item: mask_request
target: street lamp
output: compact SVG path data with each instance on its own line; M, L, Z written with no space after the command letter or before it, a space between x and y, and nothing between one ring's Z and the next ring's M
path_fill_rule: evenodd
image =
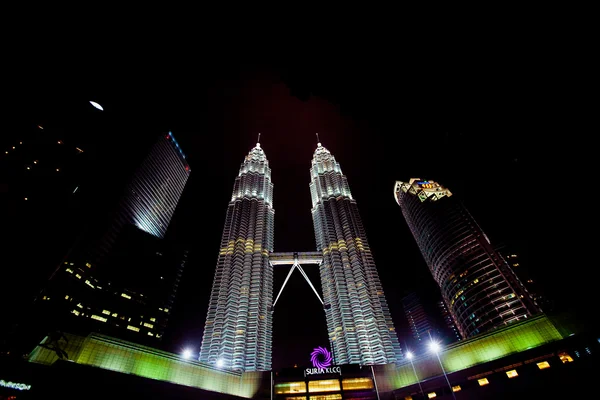
M193 352L190 348L187 348L183 350L181 354L183 358L188 359L192 358Z
M423 398L425 398L425 397L420 381L416 372L416 370L414 364L412 360L413 359L413 355L409 350L406 355L407 357L410 361L416 378Z
M439 351L441 347L439 343L431 339L431 335L430 333L430 338L431 340L429 346L431 351L432 351L436 354L439 363L451 392L454 399L456 400L456 396L455 395L444 368L441 362L441 360L439 356Z

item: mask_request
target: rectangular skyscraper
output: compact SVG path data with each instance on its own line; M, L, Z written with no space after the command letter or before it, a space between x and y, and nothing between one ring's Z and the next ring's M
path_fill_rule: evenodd
M103 332L143 343L156 342L162 337L179 280L187 258L187 251L162 240L169 225L190 174L190 168L174 136L170 132L158 138L125 186L109 188L121 193L113 208L109 203L97 209L97 213L109 216L104 223L94 222L61 262L36 300L34 308L39 318L35 323L42 330L41 335L55 329L76 333L95 331Z
M312 212L317 248L324 255L320 271L328 333L332 344L335 364L356 364L367 365L397 363L402 357L402 353L383 290L358 209L357 202L352 196L347 181L333 155L319 143L312 160L310 189L312 201Z
M235 180L231 200L228 206L221 241L199 357L200 362L211 364L220 368L238 371L266 371L271 370L272 334L273 274L273 268L269 262L269 253L273 251L274 238L273 184L271 180L271 171L265 154L258 143L246 157Z
M485 331L530 317L540 311L506 261L493 247L488 238L461 202L455 198L449 190L436 182L414 178L407 182L397 181L394 188L395 198L429 268L433 278L440 288L443 299L462 336L468 338Z

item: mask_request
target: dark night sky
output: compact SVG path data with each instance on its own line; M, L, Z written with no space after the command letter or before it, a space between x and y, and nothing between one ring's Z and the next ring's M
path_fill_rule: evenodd
M10 86L16 90L9 109L16 127L39 120L81 135L109 135L118 147L120 141L131 143L170 129L189 158L192 174L168 232L170 238L188 244L193 256L185 271L166 344L172 352L187 346L199 348L225 213L234 181L243 158L256 143L258 131L273 174L275 219L275 251L314 251L315 242L310 212L309 167L316 144L315 132L340 163L358 205L393 317L400 331L405 327L400 299L407 290L435 287L392 194L395 181L417 177L439 181L461 197L493 243L505 242L521 254L531 272L557 301L565 289L572 295L561 304L570 311L583 307L594 284L582 278L590 266L575 244L580 239L568 231L586 211L568 191L566 179L583 171L575 165L580 159L569 142L579 133L567 131L567 122L586 109L578 109L572 96L577 91L559 66L547 63L551 54L501 46L477 51L407 54L399 58L356 49L338 54L274 50L265 57L247 57L241 54L195 59L169 53L168 61L155 53L98 57L93 68L84 73L86 63L80 60L47 70L40 64L16 75ZM328 344L324 317L318 300L296 271L279 301L274 316L274 368L308 362L313 347ZM288 270L276 270L275 296ZM304 268L319 288L317 267ZM104 113L91 108L89 99L104 105Z

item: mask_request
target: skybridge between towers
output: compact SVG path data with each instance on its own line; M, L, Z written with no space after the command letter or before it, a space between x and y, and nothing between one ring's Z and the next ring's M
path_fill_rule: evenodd
M292 273L293 273L296 268L301 273L312 289L321 303L321 304L325 304L300 264L313 264L320 265L323 260L322 252L279 252L269 254L269 261L272 267L287 265L292 265L292 266L273 304L273 310L277 302Z

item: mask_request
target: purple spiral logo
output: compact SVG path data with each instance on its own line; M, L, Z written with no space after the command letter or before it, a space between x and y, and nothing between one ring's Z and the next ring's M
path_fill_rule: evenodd
M332 358L330 352L326 348L320 347L316 347L311 354L311 361L314 367L318 368L322 368L329 367L332 362Z

